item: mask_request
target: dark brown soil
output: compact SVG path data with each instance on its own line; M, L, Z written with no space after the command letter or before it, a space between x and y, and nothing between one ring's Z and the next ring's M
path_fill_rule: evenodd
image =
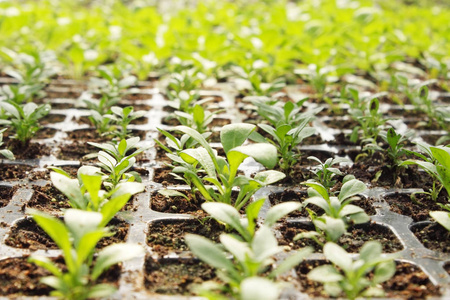
M17 186L13 187L5 186L0 186L0 207L4 207L8 205L18 187Z
M12 247L32 250L43 249L59 249L50 237L30 218L26 218L21 220L11 227L8 237L5 240L5 244ZM111 231L115 233L114 236L102 238L96 246L98 248L102 248L115 243L125 242L128 232L129 224L124 221L117 219L113 219L108 225L112 227Z
M49 184L43 187L39 186L33 186L34 192L32 197L27 203L22 206L22 210L24 211L28 208L38 209L38 210L49 213L61 212L61 209L67 209L71 207L67 198L58 190L51 185Z
M306 200L308 196L306 191L296 191L287 189L279 193L273 193L269 194L269 200L272 206L281 203L289 201L297 201L302 202ZM365 198L361 198L361 199L353 201L352 204L356 205L364 209L368 215L375 215L376 211L372 205L373 200ZM301 217L310 217L306 209L300 209L302 210L295 211L289 214L288 217L296 218ZM314 205L310 204L308 208L320 215L324 213L322 209Z
M38 131L37 132L35 136L36 139L46 139L53 138L57 131L57 130L53 128L49 128L45 127L46 128L43 128Z
M429 224L428 223L424 224L416 224L410 228L412 231L422 244L427 248L431 250L439 251L445 253L450 253L450 232L439 224L437 223L433 223Z
M9 181L24 179L30 174L33 167L27 165L7 164L0 164L0 180Z
M184 181L178 180L172 175L170 174L172 171L172 167L168 166L162 166L164 167L159 167L154 169L154 176L153 181L159 183L160 183L164 186L173 185L180 185L185 184Z
M353 226L348 229L349 235L344 235L339 239L338 243L349 252L357 254L365 242L373 240L380 241L383 247L383 253L391 253L399 251L404 248L393 232L386 227L372 222ZM310 246L314 247L316 252L322 252L322 247L311 239L300 239L296 241L292 241L297 234L310 231L314 231L314 226L310 222L302 223L295 222L297 223L284 223L279 228L280 233L279 244L282 245L288 245L294 249L302 248L306 246ZM322 243L326 243L325 239L321 238L319 239Z
M14 154L16 159L32 159L42 157L50 154L50 149L47 145L31 142L27 143L24 145L17 140L9 140L7 143L7 148L11 150Z
M28 257L16 257L14 258L8 258L0 261L0 295L12 298L20 298L24 296L41 296L48 295L52 289L46 285L39 283L39 280L43 277L51 275L47 270L32 263L27 262ZM115 265L110 268L100 276L96 283L106 283L114 285L117 289L120 276L121 269L119 265ZM61 269L65 269L62 257L53 259Z
M58 153L57 157L58 159L69 160L84 160L83 157L88 154L94 153L99 151L99 149L95 147L90 145L85 141L79 140L81 141L77 141L70 143L72 144L64 145L60 146L60 153Z
M411 217L415 222L422 221L430 219L429 212L436 210L441 210L441 207L427 195L423 194L415 194L416 202L413 202L410 197L410 194L398 193L388 195L383 198L389 203L391 211L404 215Z
M195 199L192 195L190 191L179 191L188 196L189 200L181 196L171 197L164 196L156 192L152 193L150 203L150 208L155 211L167 213L178 213L182 214L186 213L201 217L205 217L208 215L201 209L201 204L205 201L201 195L198 192Z
M212 280L218 281L214 270L208 265L202 262L192 259L161 259L156 261L149 257L146 259L145 266L145 279L144 283L147 290L152 293L170 295L195 295L191 290L193 285L200 284L205 281Z
M62 114L50 114L46 116L39 121L41 125L45 125L57 123L63 122L65 120L66 116Z
M381 284L385 292L385 296L388 300L389 298L412 299L424 299L431 296L439 296L440 294L439 287L433 285L426 274L414 265L404 262L397 262L395 275L389 280ZM324 292L323 285L318 282L308 280L307 275L311 270L326 263L325 261L304 261L296 268L296 272L299 278L299 282L302 287L301 291L306 293L313 298L322 297L329 298L329 296Z
M171 252L181 253L183 251L187 251L188 248L184 241L184 236L187 232L204 236L216 242L218 242L219 235L224 231L225 227L209 217L208 219L168 220L155 221L150 224L147 239L147 243L152 249L152 250L160 255L165 255Z

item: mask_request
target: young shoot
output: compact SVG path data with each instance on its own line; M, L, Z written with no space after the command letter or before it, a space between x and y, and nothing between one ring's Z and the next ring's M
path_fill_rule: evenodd
M307 276L309 280L317 281L324 284L324 288L326 293L333 297L341 297L343 292L348 299L353 300L359 297L384 297L384 291L380 284L390 279L395 273L396 269L393 255L382 255L382 245L377 241L369 241L363 245L359 253L359 257L355 259L341 247L333 242L329 242L324 245L323 252L325 256L332 264L323 265L316 268L309 272Z
M147 111L138 111L134 112L133 106L128 106L124 108L117 106L113 106L111 109L111 114L104 115L104 117L109 119L119 127L119 130L115 130L111 132L121 140L125 139L130 136L131 130L128 129L128 125L134 120L142 117L146 115Z
M238 209L242 208L250 199L253 194L262 187L280 180L286 176L283 173L271 170L258 172L253 178L243 175L238 175L238 169L241 164L247 157L251 157L258 162L269 169L274 167L277 162L277 151L275 147L267 143L257 143L246 145L242 145L252 134L255 130L256 126L249 124L241 123L224 125L221 131L221 142L226 158L218 156L203 136L195 130L185 126L177 126L174 130L180 131L197 141L200 146L194 149L185 149L177 154L183 161L192 167L187 167L184 165L178 166L173 169L174 173L181 174L190 182L191 182L207 201L213 201L232 204ZM239 187L239 192L237 198L233 200L231 196L234 187ZM198 170L199 165L204 173L200 173L192 170Z
M11 101L0 101L0 107L4 109L8 116L8 119L0 119L0 125L6 125L11 128L11 130L15 132L13 138L20 142L21 146L26 146L40 128L39 124L39 120L48 114L51 108L50 104L46 104L38 105L32 102L20 105Z
M310 209L306 208L317 231L298 235L293 239L310 238L314 239L317 243L322 244L316 237L322 236L328 241L336 242L341 236L347 232L347 228L351 225L364 223L370 220L369 216L365 213L363 209L350 203L355 200L355 196L363 192L367 189L366 185L362 182L356 179L349 177L344 177L344 182L338 196L330 196L328 190L321 184L316 182L310 181L303 183L309 187L308 192L309 198L304 202L304 206L313 205L323 209L326 212L320 216Z
M221 203L202 203L202 208L209 213L212 217L237 231L238 235L223 233L220 237L221 246L201 236L190 234L186 235L185 240L192 252L202 260L217 269L219 277L227 284L214 287L221 294L230 294L241 299L252 299L242 296L252 292L260 295L263 289L264 299L277 299L281 291L281 286L275 282L276 277L286 272L298 264L313 251L310 247L305 248L292 254L274 268L269 270L274 262L273 257L278 253L282 252L283 248L279 246L271 228L279 219L293 211L299 209L301 204L294 202L288 202L276 205L267 212L264 223L256 230L256 220L265 199L259 199L246 207L246 219L241 219L238 210L229 204ZM262 280L266 285L257 287L249 287L246 283L249 278ZM215 294L209 291L209 299L217 299ZM229 259L228 254L233 256L233 260Z
M55 217L36 210L28 210L36 222L50 237L57 245L62 252L65 263L65 269L61 268L47 257L34 254L30 256L29 261L49 271L51 276L43 277L40 281L54 289L49 295L62 299L77 300L106 297L112 294L116 291L115 287L107 284L101 284L95 283L100 275L113 265L143 255L144 251L140 245L119 243L108 246L103 249L94 257L96 244L104 237L112 235L104 225L102 213L85 211L74 209L67 209L64 215L64 222Z
M127 139L122 139L118 144L110 143L102 143L102 144L91 142L87 143L102 150L97 153L94 153L87 156L89 158L97 157L99 160L98 166L104 171L98 173L103 175L103 183L108 190L113 190L119 183L128 182L135 182L133 181L141 182L141 177L137 172L129 170L134 166L136 160L136 156L146 150L146 148L141 148L136 145L139 143L139 136Z
M11 160L15 160L14 154L9 150L7 149L1 149L0 151L0 155L1 155L7 159ZM6 128L0 130L0 147L4 144L3 139L3 132L7 130Z
M315 176L314 180L324 186L326 190L330 193L331 188L336 184L336 180L332 179L336 176L342 176L343 174L339 169L332 166L342 163L347 163L351 162L351 160L343 157L329 158L324 162L317 158L313 156L309 156L308 159L313 161L318 162L318 165L313 167L311 170Z

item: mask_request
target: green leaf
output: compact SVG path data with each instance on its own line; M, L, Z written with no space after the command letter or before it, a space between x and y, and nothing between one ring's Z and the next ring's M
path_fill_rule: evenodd
M95 248L97 243L99 242L101 238L107 236L107 228L99 228L89 232L85 232L82 237L75 241L75 249L77 254L76 258L77 262L77 265L81 265L91 257Z
M130 198L130 194L122 194L124 195L116 196L108 201L102 206L100 211L103 217L101 222L98 227L103 227L107 225L110 221L126 204L129 200Z
M429 213L432 218L441 225L449 231L450 231L450 215L448 212L444 211L432 211Z
M191 251L203 261L216 268L225 270L230 273L236 273L233 263L228 259L223 251L215 244L206 238L204 237L192 234L185 235L185 240Z
M379 258L382 252L382 247L380 243L376 241L369 241L364 244L360 251L360 259L364 260L365 262L369 262L374 259Z
M334 264L340 267L343 271L348 271L352 269L352 259L350 255L341 247L334 243L330 242L327 242L323 248L323 252L326 258L329 260Z
M329 265L323 265L314 269L307 274L307 278L310 280L326 283L327 282L338 282L344 279L343 275L340 274L333 266Z
M215 177L216 173L215 166L213 160L206 149L201 147L194 149L186 149L179 153L180 157L187 162L187 163L192 164L198 161L208 175L210 177Z
M240 215L238 211L232 206L226 203L206 202L201 205L204 210L214 218L221 222L223 222L230 226L236 230L241 234L245 234L245 230L240 221Z
M267 300L277 300L281 291L275 283L268 279L260 277L250 277L245 279L241 282L240 289L240 300L260 300L262 299Z
M78 210L80 209L67 209L64 215L64 220L67 227L72 234L74 240L74 244L77 245L81 238L86 234L90 232L94 231L98 229L103 217L101 213L97 212Z
M388 280L393 277L396 271L396 266L394 261L392 260L388 261L380 262L376 267L374 272L374 276L372 280L375 284L378 284L384 282Z
M283 248L278 246L278 243L274 235L269 227L263 225L257 231L254 236L251 245L251 247L254 253L254 259L257 261L262 262L265 260L282 251Z
M230 150L227 155L231 165L230 157L231 152L239 152L244 154L253 158L267 168L270 169L274 168L277 163L278 163L278 159L276 147L270 144L266 143L256 143L251 145L241 146L237 147Z
M327 189L321 184L316 182L311 182L307 181L309 182L304 182L302 183L310 187L316 191L320 196L327 200L329 200L329 197ZM309 189L308 192L309 194Z
M87 293L87 298L102 298L107 297L111 295L116 292L117 289L113 286L110 284L98 284L89 288L88 295Z
M183 193L180 192L176 190L168 189L160 189L162 190L158 190L158 193L166 197L182 197L186 199L187 200L189 200L188 196L187 196Z
M95 280L109 267L120 262L128 260L144 255L144 250L141 245L133 244L128 244L121 243L117 244L114 244L106 247L102 250L99 253L91 274L91 279Z
M94 175L80 174L80 176L84 186L88 192L90 196L90 199L94 206L94 208L99 209L100 201L99 197L99 193L101 189L102 179L100 175Z
M270 278L274 278L288 271L297 266L307 257L312 253L315 251L312 247L306 247L302 249L297 251L293 254L288 257L271 272L269 276Z
M340 201L341 202L355 195L359 194L363 192L367 189L367 187L363 182L356 179L351 179L353 180L348 181L342 186L338 197Z
M59 173L51 172L50 177L53 185L67 197L70 199L70 203L73 207L82 209L86 209L87 205L81 192L78 183L77 179L71 179Z
M227 251L228 251L241 263L245 263L247 258L251 255L251 251L248 245L248 243L237 240L233 235L229 234L221 234L220 237L220 241Z
M62 273L60 269L56 266L56 264L51 261L48 257L37 255L33 255L28 258L28 262L30 262L36 264L36 265L44 268L50 272L55 276L57 277L61 277Z
M273 226L278 220L292 212L301 208L302 204L300 202L296 202L290 201L291 202L286 202L278 204L269 209L266 216L264 225L268 226Z
M260 172L255 175L254 179L261 182L263 186L268 185L274 183L281 180L287 176L283 173L278 171L272 170L267 170L269 171L264 171Z
M255 125L244 123L236 123L232 124L229 124L222 127L220 138L224 151L226 154L232 149L242 145L252 132L256 129Z

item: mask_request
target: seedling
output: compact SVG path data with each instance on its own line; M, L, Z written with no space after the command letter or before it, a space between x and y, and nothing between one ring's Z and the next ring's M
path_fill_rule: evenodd
M101 115L98 111L94 110L90 110L90 114L89 119L91 122L95 127L97 131L101 136L106 135L111 132L113 131L113 126L110 118L109 115L105 114L106 115Z
M227 285L221 287L222 293L230 293L234 296L248 293L245 281L250 278L260 281L261 277L267 277L263 281L267 286L260 287L260 289L273 291L264 297L264 299L278 299L280 291L279 287L273 280L299 263L313 251L308 247L294 253L269 272L269 267L274 262L273 256L283 251L283 248L278 246L276 238L270 228L281 218L294 210L299 209L301 204L294 202L287 202L272 207L267 213L264 224L256 230L256 219L264 201L264 198L250 204L246 209L246 219L241 221L239 211L232 206L224 203L205 203L201 206L214 218L237 231L239 235L223 233L220 237L222 247L201 236L190 234L186 235L185 240L192 252L202 260L216 268L219 276ZM227 252L234 256L232 261L227 256Z
M225 110L216 110L212 112L205 109L201 104L197 104L201 101L198 101L193 108L188 110L188 112L180 111L175 111L174 114L177 119L181 124L185 126L190 127L196 130L200 133L203 133L207 131L207 126L214 120L214 116L224 111Z
M119 184L113 189L108 192L102 189L102 176L99 168L88 166L83 166L78 170L77 179L73 179L66 173L60 169L52 168L56 171L49 174L53 185L67 197L72 208L90 211L101 212L104 219L102 223L104 227L114 216L128 201L132 195L142 192L144 189L144 185L136 182L124 182Z
M339 169L331 166L343 163L347 163L352 162L348 159L343 157L329 158L324 162L317 158L313 156L309 156L308 159L319 163L319 165L313 167L311 171L315 174L316 178L313 179L323 186L329 192L332 187L336 184L336 180L332 180L336 175L340 176L344 175Z
M108 229L104 227L102 214L74 209L68 209L64 215L64 223L57 218L36 210L28 210L35 221L50 237L57 245L61 249L67 270L63 270L47 257L36 255L30 256L29 261L48 270L53 276L42 277L40 281L54 289L49 295L60 298L78 300L82 299L106 297L114 293L116 289L112 286L107 284L96 284L96 281L102 273L115 264L145 254L143 249L140 245L119 243L108 246L101 250L96 256L94 262L95 247L101 238L112 235Z
M411 152L405 148L405 142L409 140L414 133L415 132L409 131L404 134L406 135L397 134L395 130L391 127L386 131L381 131L379 135L381 138L388 146L385 150L379 145L375 143L370 143L364 146L363 150L371 153L376 152L381 152L386 159L388 163L386 166L392 173L394 181L396 183L398 176L403 168L401 164L403 163L402 157ZM380 170L378 176L381 176L382 170Z
M102 144L91 142L87 143L102 150L97 153L93 153L85 157L90 158L97 157L99 160L98 166L104 171L98 173L103 175L104 185L109 189L113 190L119 183L136 181L140 182L141 178L137 172L129 171L132 168L136 161L136 156L146 150L146 148L138 148L136 144L140 141L139 136L127 139L122 139L118 144L110 143L102 143ZM133 149L137 150L132 151Z
M351 134L350 139L354 144L360 139L362 144L372 143L376 143L379 134L387 120L383 118L382 114L379 111L379 102L377 98L372 98L364 110L360 109L350 110L351 116L354 120L358 121L359 125L354 128Z
M264 78L263 72L259 69L252 66L250 67L244 68L240 66L233 66L232 71L237 75L245 82L245 86L249 88L249 90L243 91L250 95L255 96L269 96L279 91L285 87L287 82L282 78L278 78L271 80L267 78Z
M250 124L241 123L224 125L221 131L221 142L227 159L219 157L202 135L193 129L183 126L178 126L173 129L179 131L188 135L199 143L201 147L184 150L178 153L181 159L192 166L192 168L188 168L181 166L173 168L173 172L181 174L194 184L197 189L207 201L213 201L231 204L232 202L231 194L234 187L239 187L239 193L233 205L238 209L244 206L258 189L264 186L275 182L285 177L283 173L271 170L259 172L252 178L242 175L237 175L238 168L246 157L251 157L263 165L268 168L273 168L277 162L277 155L276 148L272 145L265 143L258 143L242 146L246 139L250 137L257 127ZM198 172L191 171L196 169L199 164L206 174L203 178ZM210 186L204 183L211 183L217 190Z
M15 159L14 155L10 150L6 149L1 149L0 152L1 155L10 160L14 160ZM6 128L0 130L0 147L4 144L3 139L3 132L7 130Z
M436 201L443 187L447 190L447 194L450 195L450 150L449 146L435 146L437 147L430 146L424 143L418 143L418 148L425 154L413 151L410 152L423 160L407 160L400 164L403 165L410 165L412 164L417 165L429 174L433 179L433 184L432 189L427 192L418 192L421 193L430 195L433 200ZM413 193L411 196L413 200L415 199L414 195L418 193Z
M336 66L327 66L321 68L314 64L311 64L306 67L308 68L303 68L295 69L294 72L295 74L300 75L301 78L308 81L311 85L316 93L322 95L326 92L326 88L329 83L334 82L338 79L336 77L329 75L336 72Z
M112 133L117 136L121 140L125 139L130 136L131 131L127 129L130 122L136 119L143 117L147 112L145 111L139 111L133 112L133 106L129 106L122 108L114 105L111 109L112 114L107 114L103 116L110 119L114 123L119 126L119 130Z
M32 102L21 105L15 103L11 101L0 101L0 106L5 110L8 115L8 120L0 120L0 125L7 125L15 132L14 139L18 140L21 144L23 146L27 145L31 139L40 128L38 120L48 114L51 108L50 104L46 104L38 105Z
M376 241L369 241L361 248L358 259L353 259L351 254L348 253L342 248L336 244L331 242L326 243L323 250L326 259L330 261L333 265L323 265L314 269L307 274L308 279L324 283L324 288L326 293L333 297L339 297L343 291L347 298L352 300L361 297L380 297L384 296L384 291L380 285L380 283L387 281L395 274L396 269L393 255L387 256L382 256L382 247L380 243Z
M312 232L297 235L294 239L305 238L312 238L321 245L321 242L315 237L320 236L324 236L327 241L337 241L341 236L347 232L347 228L351 225L364 223L370 220L369 216L365 213L363 209L350 203L355 199L355 196L361 193L367 189L366 185L362 182L356 179L350 177L344 178L344 182L338 196L330 196L328 190L321 184L316 182L310 181L303 183L309 187L308 192L309 198L304 202L304 206L311 204L321 208L326 212L321 216L317 216L317 214L310 209L306 208L316 228L316 232Z

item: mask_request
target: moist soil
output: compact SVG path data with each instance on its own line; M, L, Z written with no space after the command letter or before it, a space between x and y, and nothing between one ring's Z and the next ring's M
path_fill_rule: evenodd
M351 253L358 253L364 244L365 242L373 240L378 241L381 243L384 253L391 253L399 251L404 248L393 232L386 227L372 222L363 224L355 225L348 229L348 235L344 235L338 240L338 244ZM310 222L297 222L287 223L285 222L278 227L280 234L278 238L279 244L289 246L293 249L297 249L309 246L313 246L316 252L322 252L322 247L315 242L314 240L305 238L294 241L295 236L300 233L305 233L310 231L314 231L314 225ZM326 243L325 238L318 238L322 243Z
M33 188L34 192L32 197L27 203L22 206L22 211L26 211L27 208L37 209L44 212L49 213L60 213L62 209L67 209L71 207L67 198L58 190L54 187L49 184L45 186L38 186L34 185Z
M445 205L445 201L440 201L436 202L432 200L430 196L423 194L415 194L416 201L411 200L410 194L398 193L393 193L395 194L390 194L384 197L384 199L390 206L390 210L396 213L411 217L415 222L422 221L431 219L428 212L443 209L437 204L440 202Z
M23 257L18 257L8 258L0 261L0 296L7 296L10 298L20 298L24 296L44 296L49 294L52 289L46 285L38 282L43 277L51 275L47 270L32 263L27 262L28 256ZM111 284L117 288L119 285L119 281L121 269L119 265L114 265L103 273L95 283L104 283ZM62 257L52 258L52 259L61 269L65 270L64 262Z
M450 253L450 232L439 224L437 223L433 223L429 224L427 223L425 224L416 224L413 226L411 226L411 229L414 234L425 247L429 249L445 253Z
M194 286L210 280L218 281L214 269L202 262L192 259L163 259L155 260L149 257L145 261L145 279L144 284L147 290L152 293L170 295L195 295L192 291L192 287Z
M19 221L12 226L5 241L6 245L17 248L33 250L42 249L59 249L53 241L34 221L32 218L26 218ZM112 244L125 242L128 232L129 224L122 220L114 219L107 225L111 227L111 232L115 232L114 236L102 238L95 248L100 249Z
M11 164L0 164L0 174L1 180L8 181L12 181L19 180L27 178L32 171L33 167L27 165Z
M16 159L32 159L41 157L49 155L51 150L49 147L44 144L30 142L23 145L20 141L11 139L6 142L7 148L13 152Z
M147 238L147 243L152 249L156 253L160 256L163 256L173 252L178 254L184 251L189 251L188 247L184 241L184 235L188 233L197 234L206 237L214 242L218 242L220 234L224 232L225 226L210 218L198 218L194 219L184 219L161 220L150 223Z
M440 295L439 287L433 285L426 274L416 266L405 262L396 262L396 273L391 279L381 284L385 292L385 297L388 299L392 298L409 299L424 299L428 297ZM304 261L295 269L301 286L301 291L308 294L311 298L317 298L319 297L330 298L324 291L323 284L308 279L307 274L313 269L321 265L325 264L325 261L313 260L315 261Z
M289 201L297 201L302 202L306 200L308 196L306 191L297 191L288 189L278 193L273 193L269 194L269 200L272 206L281 203ZM361 198L351 203L362 208L369 215L375 215L376 211L372 204L374 200L365 198ZM295 211L287 215L287 217L295 218L310 217L306 209L300 209L302 210ZM319 215L323 215L324 210L312 204L307 207Z
M188 197L188 199L181 196L170 197L162 195L157 192L152 193L150 203L150 208L155 211L166 213L191 214L200 217L204 217L209 216L201 209L201 204L205 202L203 198L200 193L196 193L195 199L190 191L179 191Z
M0 207L4 207L8 205L13 196L15 192L18 188L17 186L13 187L5 186L0 186Z
M168 166L164 166L157 168L155 168L154 171L153 181L162 184L163 186L174 185L183 185L184 181L179 180L174 177L174 176L170 174L172 171L172 167Z

